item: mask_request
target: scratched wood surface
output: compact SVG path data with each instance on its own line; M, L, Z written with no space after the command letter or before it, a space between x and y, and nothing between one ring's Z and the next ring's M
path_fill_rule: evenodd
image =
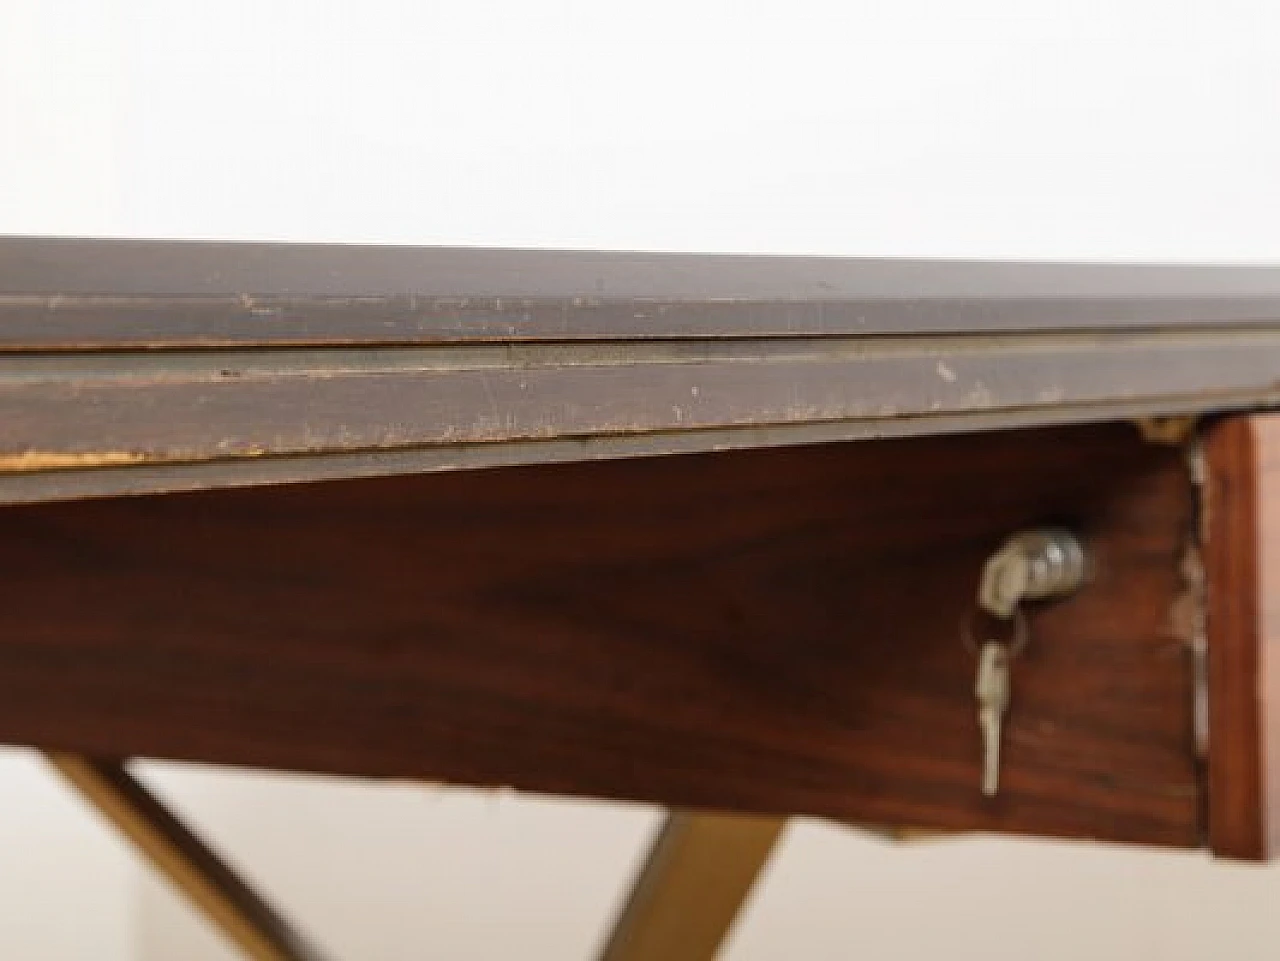
M1209 432L1206 444L1207 472L1205 554L1208 596L1209 688L1209 844L1215 852L1240 858L1268 859L1280 849L1280 479L1280 415L1264 414L1224 419Z
M1108 349L1056 342L984 354L955 343L949 352L837 342L810 350L774 347L675 347L620 352L567 350L483 351L470 354L396 352L345 358L322 352L140 357L130 363L115 355L74 366L61 358L0 358L0 472L220 460L581 437L841 422L911 420L947 412L987 412L1104 403L1140 357L1149 363L1161 396L1178 398L1231 385L1243 392L1271 386L1280 352L1280 336L1250 336L1222 349L1193 343L1120 345ZM1141 380L1125 388L1140 394Z
M0 237L0 503L659 454L1076 423L1252 408L1280 401L1280 267L1056 264L183 242Z
M413 777L676 805L938 827L987 829L1189 846L1200 841L1199 795L1192 741L1191 658L1170 624L1191 513L1190 488L1177 451L1143 443L1128 425L753 451L4 508L0 520L0 740L107 755L143 755L374 776ZM972 699L973 660L958 638L984 556L1015 528L1049 520L1077 525L1097 558L1097 578L1083 594L1034 614L1034 643L1017 663L999 798L985 801L978 792L979 742Z
M1280 268L1259 266L1125 265L977 262L655 253L0 237L0 348L424 343L481 340L816 336L902 333L1193 327L1280 323Z

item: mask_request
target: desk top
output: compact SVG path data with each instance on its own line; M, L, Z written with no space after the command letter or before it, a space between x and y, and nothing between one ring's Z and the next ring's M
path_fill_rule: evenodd
M696 451L1194 413L1271 405L1280 394L1280 266L1056 264L26 238L0 238L0 502Z
M1257 326L1280 322L1280 266L1240 265L1077 264L521 250L0 237L0 347L146 347L357 344L418 344L524 340L797 337L1112 329L1193 328L1213 324Z

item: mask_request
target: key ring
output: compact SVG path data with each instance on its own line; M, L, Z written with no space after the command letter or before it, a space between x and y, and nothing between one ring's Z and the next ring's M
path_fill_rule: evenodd
M1016 657L1026 646L1029 639L1029 627L1025 612L1017 605L1008 621L1012 630L1012 634L1008 642L997 642L1005 645L1009 659ZM965 648L976 657L979 653L980 647L973 630L976 617L985 613L976 607L961 619L961 635ZM985 615L991 620L1001 620L990 615Z

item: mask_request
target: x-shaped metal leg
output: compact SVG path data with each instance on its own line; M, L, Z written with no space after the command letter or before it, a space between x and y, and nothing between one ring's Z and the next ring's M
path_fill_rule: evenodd
M312 946L216 854L125 769L122 762L49 751L46 755L52 766L125 835L159 872L169 879L215 925L253 961L321 961L325 956Z
M709 961L714 958L773 849L786 820L778 818L683 812L668 815L599 961Z
M599 961L712 961L768 858L785 823L784 819L676 811L668 816L601 955ZM160 873L253 961L320 961L324 957L154 795L129 773L122 762L48 751L50 764L121 831Z

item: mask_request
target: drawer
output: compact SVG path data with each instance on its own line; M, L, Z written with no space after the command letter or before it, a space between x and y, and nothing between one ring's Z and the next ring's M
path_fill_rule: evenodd
M1208 843L1233 856L1262 856L1259 797L1269 769L1258 749L1266 707L1256 691L1268 623L1253 570L1268 574L1266 476L1280 428L1245 417L1220 424L1207 438L1209 511L1185 451L1118 424L859 442L15 506L0 509L0 739L101 756L147 756L374 777L417 778L554 793L943 830L981 830L1194 847ZM974 698L975 655L964 639L984 561L1011 532L1040 523L1066 524L1081 535L1093 560L1090 582L1073 596L1028 607L1029 644L1013 664L998 795L980 792L981 745ZM1208 571L1212 675L1205 685L1204 571ZM1204 697L1214 726L1206 770Z

